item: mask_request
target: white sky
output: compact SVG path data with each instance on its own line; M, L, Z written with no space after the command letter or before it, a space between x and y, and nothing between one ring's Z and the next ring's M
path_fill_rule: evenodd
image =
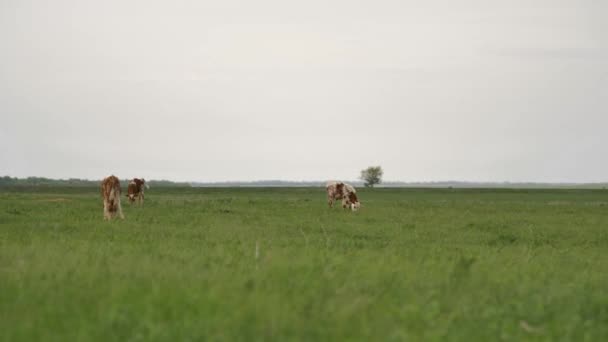
M0 175L99 179L113 172L120 177L201 181L272 179L299 180L355 179L364 166L383 165L386 180L423 181L435 180L581 182L608 181L608 0L412 1L313 0L294 2L282 0L231 1L64 1L0 0Z

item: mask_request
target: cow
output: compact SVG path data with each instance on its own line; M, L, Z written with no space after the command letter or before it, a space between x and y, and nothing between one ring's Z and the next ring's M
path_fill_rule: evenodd
M111 176L104 178L101 183L101 193L103 200L104 216L104 220L108 220L114 218L118 216L122 219L124 219L124 214L123 216L120 200L120 196L121 192L120 183L119 179L116 176L112 175Z
M131 204L138 200L138 203L143 204L144 198L144 186L149 189L148 185L142 177L142 179L134 178L128 184L128 191L127 196Z
M356 194L356 190L352 185L345 183L337 181L330 181L326 183L326 188L328 199L328 204L331 209L337 199L342 201L342 206L344 209L349 208L353 211L357 210L362 206Z

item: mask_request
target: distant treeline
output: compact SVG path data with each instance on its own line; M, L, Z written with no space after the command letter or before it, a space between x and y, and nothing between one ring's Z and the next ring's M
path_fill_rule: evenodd
M102 180L93 180L73 178L65 179L54 179L39 177L16 178L16 177L5 176L0 178L0 187L19 186L29 186L52 187L98 187L101 181ZM152 187L189 187L190 183L174 182L166 180L149 180L145 181ZM120 180L126 186L129 180Z
M381 188L502 188L525 189L597 189L608 188L608 183L538 183L530 182L526 183L496 182L474 182L452 181L424 182L409 182L387 181L375 186ZM194 187L325 187L326 181L294 181L272 180L263 180L259 181L243 181L221 182L193 182L189 184ZM347 181L345 181L359 188L364 186L362 182L358 181Z
M326 182L318 181L294 181L272 180L262 180L258 181L236 181L214 182L193 182L190 184L194 187L320 187L325 186Z
M478 182L445 181L441 182L401 182L387 181L377 186L379 187L394 188L510 188L549 189L553 188L558 189L603 189L608 188L608 183L540 183ZM146 180L151 187L325 187L326 181L291 181L275 180L218 182L176 182L165 180ZM91 180L74 178L64 179L53 179L41 177L36 177L18 178L5 176L0 178L0 187L30 186L53 187L98 187L101 180ZM349 182L356 187L363 187L363 183L359 181ZM126 186L129 180L120 180Z

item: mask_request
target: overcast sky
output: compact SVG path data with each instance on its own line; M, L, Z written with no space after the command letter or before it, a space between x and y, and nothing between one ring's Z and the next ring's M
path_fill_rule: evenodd
M118 177L202 181L274 179L295 180L355 179L363 167L382 164L387 180L420 181L443 180L493 181L587 182L608 181L608 0L413 1L347 0L166 1L0 0L0 175L99 179L114 172Z

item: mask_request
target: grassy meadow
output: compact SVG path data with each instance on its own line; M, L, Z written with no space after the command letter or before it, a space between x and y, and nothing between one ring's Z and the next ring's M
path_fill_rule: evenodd
M604 190L510 190L390 189L359 190L364 209L355 213L328 209L323 188L153 188L147 191L144 207L130 206L123 195L124 220L103 222L102 204L98 188L23 188L0 188L0 341L187 341L210 340L243 341L272 340L338 341L347 340L382 341L514 341L527 340L608 341L608 192Z

